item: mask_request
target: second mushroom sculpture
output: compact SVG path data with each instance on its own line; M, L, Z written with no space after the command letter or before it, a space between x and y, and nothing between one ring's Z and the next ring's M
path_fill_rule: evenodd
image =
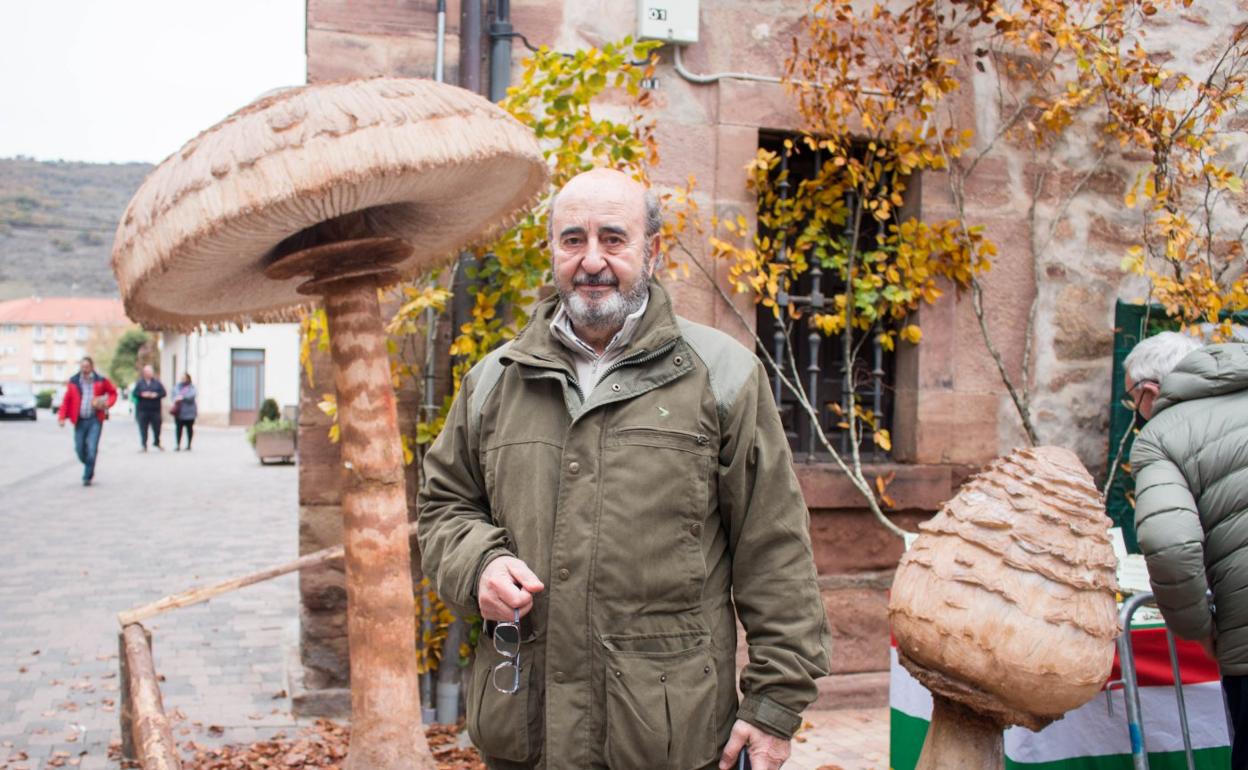
M933 717L917 770L985 770L1003 767L1002 730L1015 724L1038 730L1094 697L1110 674L1119 627L1116 609L1116 564L1101 497L1084 467L1072 452L1055 446L1017 451L999 459L967 483L931 520L920 526L921 534L901 560L891 592L889 613L901 663L934 694Z

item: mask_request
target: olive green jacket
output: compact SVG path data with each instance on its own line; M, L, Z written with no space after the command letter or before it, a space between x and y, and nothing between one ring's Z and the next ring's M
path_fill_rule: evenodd
M1217 629L1216 653L1223 674L1248 675L1248 346L1241 344L1210 345L1192 352L1163 380L1153 416L1137 437L1130 458L1136 485L1136 529L1156 599L1168 626L1181 638L1206 639ZM1212 589L1216 619L1205 596Z
M461 613L477 613L475 592L480 572L492 558L511 553L523 560L545 584L524 627L520 692L506 696L491 686L489 672L504 659L485 635L477 648L467 698L470 736L488 758L544 768L687 769L713 765L738 716L782 738L794 734L817 691L815 679L829 672L829 635L810 548L809 517L792 468L791 457L763 367L753 354L725 334L675 317L666 291L652 282L649 305L629 347L585 400L580 393L571 352L550 335L557 297L542 302L522 334L478 364L465 378L445 427L427 455L420 499L419 539L424 570L447 605ZM736 700L734 605L747 634L749 661L741 676L742 703Z

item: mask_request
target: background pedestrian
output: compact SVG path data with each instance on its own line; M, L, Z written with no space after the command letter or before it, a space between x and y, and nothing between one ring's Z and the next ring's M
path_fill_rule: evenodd
M107 417L109 408L116 402L118 394L112 383L105 377L95 372L91 357L84 357L80 363L80 372L70 378L58 412L58 425L63 427L67 418L73 423L75 452L83 466L82 485L88 486L92 485L102 423Z
M162 417L161 410L161 402L167 394L165 387L155 376L153 366L145 365L142 371L142 377L133 385L136 396L136 418L141 441L141 451L147 452L147 439L148 429L151 429L154 447L163 451L160 441L160 434Z
M193 436L193 427L197 414L196 396L197 392L189 373L184 373L181 380L175 387L171 412L175 420L175 451L180 451L184 429L186 434L186 450L190 452Z

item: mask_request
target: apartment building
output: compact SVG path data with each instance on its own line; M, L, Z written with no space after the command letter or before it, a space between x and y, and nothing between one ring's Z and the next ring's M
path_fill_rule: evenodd
M0 381L28 382L36 392L61 386L76 370L78 361L85 355L99 356L101 352L112 351L120 335L133 323L126 317L121 300L110 298L65 297L30 297L0 303Z

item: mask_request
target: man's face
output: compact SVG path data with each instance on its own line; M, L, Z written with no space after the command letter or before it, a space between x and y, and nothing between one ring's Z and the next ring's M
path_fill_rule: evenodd
M600 169L582 174L567 183L557 197L552 215L552 263L555 285L576 329L600 334L614 334L622 325L626 317L640 307L645 297L652 268L647 254L657 246L657 235L648 244L645 235L645 210L644 187L620 172Z
M93 372L93 365L91 361L87 359L83 359L80 363L80 373L84 376L90 376Z
M145 365L143 368L143 377L150 380L154 378L154 371L153 367L149 365Z
M1137 412L1146 420L1152 419L1156 398L1159 392L1159 384L1153 380L1142 380L1138 382L1133 381L1130 376L1125 376L1125 384L1127 395L1134 405Z

